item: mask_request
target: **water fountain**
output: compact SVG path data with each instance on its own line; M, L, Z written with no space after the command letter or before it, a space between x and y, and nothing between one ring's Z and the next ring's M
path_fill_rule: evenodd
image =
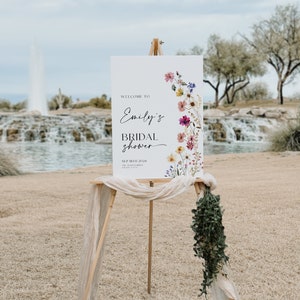
M40 50L35 43L31 46L30 57L30 88L27 109L28 112L37 111L42 115L48 115L47 101L46 96L45 88L44 69L44 64L42 54Z

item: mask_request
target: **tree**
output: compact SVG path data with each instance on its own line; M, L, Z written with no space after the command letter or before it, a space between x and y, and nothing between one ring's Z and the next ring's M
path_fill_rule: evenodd
M279 103L283 104L284 100L283 95L283 89L284 85L291 83L299 72L300 62L300 14L297 6L289 4L285 6L277 6L273 15L267 20L260 21L258 24L253 25L252 40L245 38L252 47L254 48L258 55L264 57L269 65L276 71L278 79L277 84L277 98Z
M215 105L217 108L221 100L225 101L229 104L233 103L238 92L246 87L250 82L250 77L261 75L265 74L265 69L263 65L263 62L259 56L243 41L238 41L234 39L228 41L220 38L218 35L213 34L209 37L208 42L207 50L204 57L204 73L205 77L204 82L210 85L215 90ZM221 95L220 94L220 89L223 88Z

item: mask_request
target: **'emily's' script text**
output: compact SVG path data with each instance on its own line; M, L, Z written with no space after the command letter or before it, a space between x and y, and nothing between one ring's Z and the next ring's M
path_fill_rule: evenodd
M165 116L161 114L157 113L153 114L150 114L148 110L143 113L137 114L132 113L131 107L126 107L128 108L125 108L122 116L120 119L120 123L122 124L126 123L130 121L140 120L150 125L154 120L160 123Z

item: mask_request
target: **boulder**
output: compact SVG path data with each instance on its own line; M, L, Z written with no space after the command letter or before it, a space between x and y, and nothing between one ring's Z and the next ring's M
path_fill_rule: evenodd
M233 117L249 117L250 114L251 116L251 108L242 108L240 109L239 109L237 113L232 114Z
M279 111L266 111L265 116L267 118L272 118L276 119L281 118L282 115L281 114Z
M211 117L222 117L226 116L225 112L221 111L223 110L215 109L207 109L209 110L205 110L204 113L204 118Z
M232 108L231 110L230 108L229 115L231 115L235 114L239 112L239 108Z
M267 111L263 108L259 108L255 107L257 108L252 108L251 110L251 114L256 117L264 117L266 112Z

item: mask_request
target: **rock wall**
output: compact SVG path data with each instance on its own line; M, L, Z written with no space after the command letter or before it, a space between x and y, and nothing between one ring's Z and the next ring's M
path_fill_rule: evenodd
M4 115L0 115L0 141L5 142L21 142L25 141L36 142L55 142L59 143L74 142L87 142L110 143L112 134L112 121L110 113L75 113L65 112L64 114L47 116L42 116L38 114ZM252 107L248 108L233 108L227 111L216 109L204 110L204 142L229 142L244 141L255 142L266 141L271 132L283 124L288 122L297 118L297 110L278 107L265 108L259 107Z
M28 115L21 116L3 115L0 118L0 141L5 142L22 142L26 141L47 142L56 142L60 143L71 142L98 142L110 140L112 131L111 126L111 117L91 115L73 116L68 115L64 116L50 116Z

